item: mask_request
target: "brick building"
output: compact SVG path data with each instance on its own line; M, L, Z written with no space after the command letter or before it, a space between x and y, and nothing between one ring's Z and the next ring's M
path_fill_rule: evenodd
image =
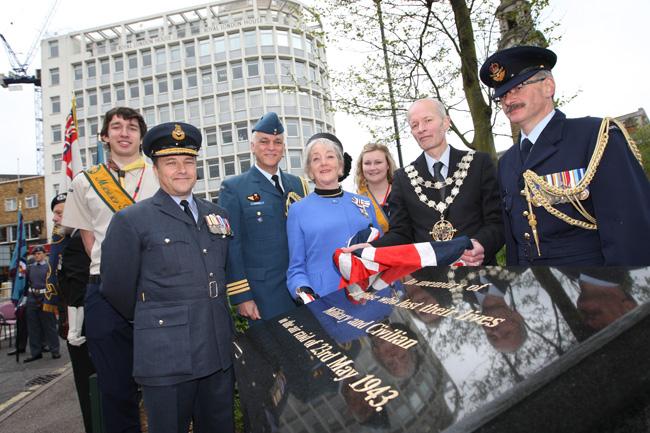
M46 211L48 204L45 194L45 183L44 176L32 175L25 176L18 179L17 175L6 175L0 174L0 195L1 199L0 216L0 282L8 281L8 269L15 244L17 232L18 209L20 204L22 209L28 246L46 243L48 237L45 227Z

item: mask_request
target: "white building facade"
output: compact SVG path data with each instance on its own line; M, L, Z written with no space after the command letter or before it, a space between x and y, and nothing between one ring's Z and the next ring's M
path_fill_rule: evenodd
M115 106L127 106L140 111L149 127L167 121L183 121L199 127L203 133L203 144L198 166L200 178L194 192L216 201L222 178L246 172L253 162L249 142L251 128L264 112L276 111L284 122L287 139L286 154L281 164L283 169L296 174L302 174L302 154L305 142L314 132L333 131L333 116L329 104L329 89L322 30L313 17L301 4L293 1L265 0L237 0L212 3L71 33L42 41L42 67L45 191L49 199L62 189L62 156L66 117L70 110L73 96L76 101L81 158L85 168L96 162L98 134L104 113Z

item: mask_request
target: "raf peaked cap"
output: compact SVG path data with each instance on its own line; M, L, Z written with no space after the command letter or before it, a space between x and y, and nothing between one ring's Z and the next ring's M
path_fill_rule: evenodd
M67 193L62 193L58 194L52 199L51 204L51 210L53 210L55 206L66 201L67 197Z
M480 70L480 78L483 83L489 87L494 89L494 98L500 98L513 88L524 82L538 72L542 70L551 70L555 65L557 58L556 54L550 50L544 48L532 46L517 46L496 52L485 61Z
M44 253L46 252L44 246L40 245L36 246L32 249L32 254L39 252Z
M158 125L150 129L144 137L142 146L144 154L151 158L172 155L186 155L197 156L201 145L202 139L201 132L195 127L189 124L181 122L170 122Z
M253 127L252 132L259 131L268 134L275 135L284 133L284 128L276 113L274 112L268 112L263 115Z

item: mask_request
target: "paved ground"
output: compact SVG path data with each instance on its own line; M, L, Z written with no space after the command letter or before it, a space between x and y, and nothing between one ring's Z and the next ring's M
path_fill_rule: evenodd
M54 361L49 353L44 354L44 358L25 365L22 361L29 354L21 354L20 362L16 363L15 356L7 356L7 352L13 348L8 348L8 341L2 340L0 350L0 433L83 433L84 430L66 345L62 342L60 359Z

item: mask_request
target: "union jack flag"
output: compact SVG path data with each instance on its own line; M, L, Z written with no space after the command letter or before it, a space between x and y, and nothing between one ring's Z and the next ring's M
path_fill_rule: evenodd
M82 170L82 166L79 149L77 124L76 117L76 105L73 98L71 110L66 119L64 145L62 156L63 170L64 177L63 182L66 191L75 175Z

